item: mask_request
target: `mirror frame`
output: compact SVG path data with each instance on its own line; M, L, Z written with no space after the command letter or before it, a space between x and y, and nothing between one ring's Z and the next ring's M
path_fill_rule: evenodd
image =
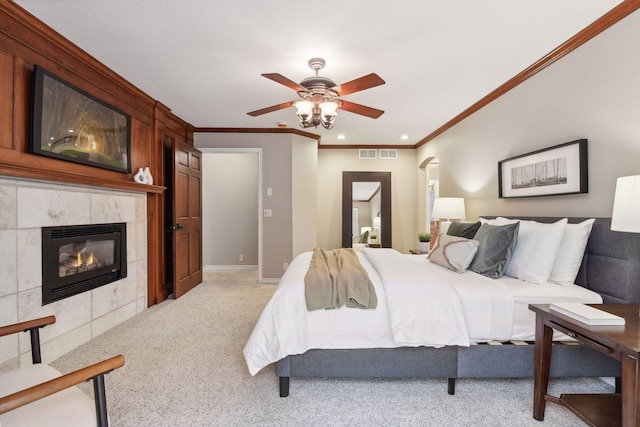
M342 247L352 247L352 187L353 182L381 182L381 229L386 231L382 235L381 246L387 248L392 248L391 193L391 172L372 172L350 171L343 171L342 182Z

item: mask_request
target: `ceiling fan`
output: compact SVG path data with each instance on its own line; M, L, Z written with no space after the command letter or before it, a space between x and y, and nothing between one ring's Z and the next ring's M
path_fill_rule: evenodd
M376 119L382 115L385 111L347 101L339 98L346 95L385 84L384 80L374 73L369 74L354 80L338 85L332 80L318 75L319 70L323 69L326 62L321 58L313 58L308 61L309 67L315 71L315 76L306 78L298 84L278 73L272 73L262 74L262 76L295 90L301 99L287 102L246 113L253 117L295 106L300 120L300 126L304 128L321 125L328 130L332 128L338 109Z

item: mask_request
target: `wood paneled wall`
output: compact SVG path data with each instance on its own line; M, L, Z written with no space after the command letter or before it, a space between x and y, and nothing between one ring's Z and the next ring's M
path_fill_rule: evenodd
M148 292L148 304L152 305L166 299L164 271L164 209L165 203L163 141L166 134L174 140L193 145L193 127L171 113L170 109L153 99L17 5L10 1L0 1L0 175L64 182L117 189L147 192ZM32 77L34 65L39 65L86 92L131 115L131 159L132 173L127 174L41 156L29 153L29 132ZM154 185L137 184L132 180L139 167L149 166L154 177Z

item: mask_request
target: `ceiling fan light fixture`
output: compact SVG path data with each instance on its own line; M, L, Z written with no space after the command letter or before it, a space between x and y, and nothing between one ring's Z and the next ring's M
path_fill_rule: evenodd
M296 107L297 111L297 115L301 123L301 127L305 128L310 126L312 121L313 111L315 105L310 101L304 100L294 102L294 106Z
M326 101L328 102L323 102L319 105L321 110L322 114L323 117L328 116L336 116L337 114L336 109L337 111L338 105L336 102L332 101Z
M313 102L306 100L302 100L300 101L296 101L294 104L297 110L297 114L300 115L304 115L311 116L314 106Z
M317 128L320 124L326 129L331 129L337 116L337 109L341 108L349 112L376 119L385 112L384 111L338 99L342 95L346 95L381 85L386 83L377 74L371 73L354 80L338 85L332 80L326 77L318 75L318 71L324 68L325 62L323 58L312 58L308 62L310 68L315 71L315 76L309 77L298 83L291 80L278 73L267 73L261 75L296 91L301 100L291 101L247 113L253 117L290 107L295 105L301 128L307 128L313 126Z
M332 101L326 101L319 105L321 112L321 118L322 126L327 129L332 129L334 121L337 116L337 112L336 111L339 106L338 102Z

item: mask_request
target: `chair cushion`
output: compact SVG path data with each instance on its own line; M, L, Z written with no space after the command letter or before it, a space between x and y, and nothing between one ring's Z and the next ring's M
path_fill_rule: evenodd
M59 392L4 414L0 415L0 426L6 427L43 425L45 419L47 426L96 426L96 414L94 401L77 387L71 387ZM0 397L2 397L61 376L60 372L44 363L25 366L11 371L0 373Z

